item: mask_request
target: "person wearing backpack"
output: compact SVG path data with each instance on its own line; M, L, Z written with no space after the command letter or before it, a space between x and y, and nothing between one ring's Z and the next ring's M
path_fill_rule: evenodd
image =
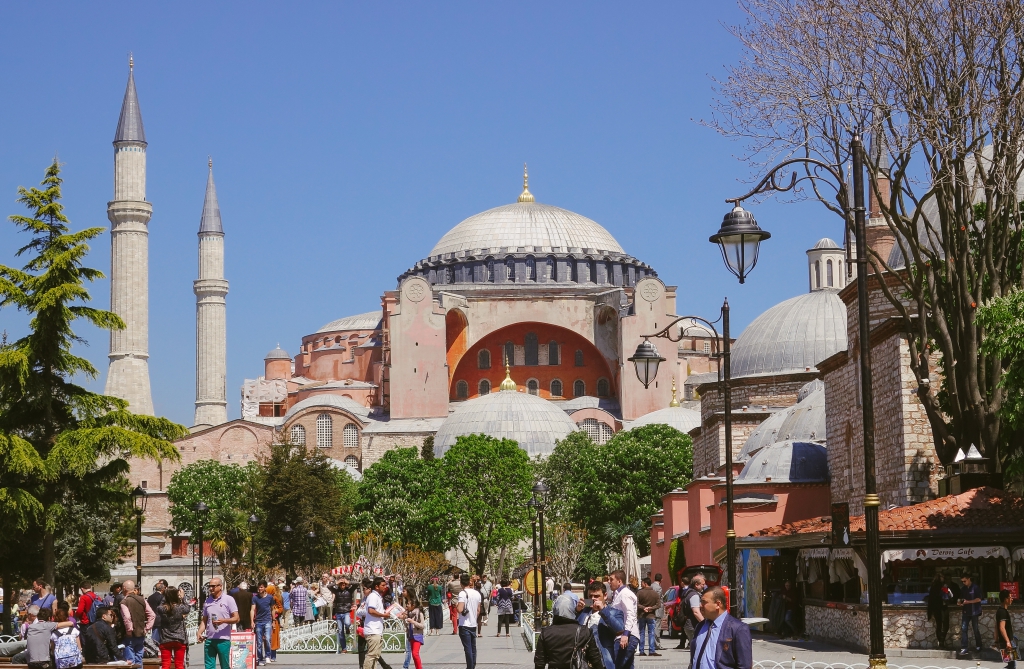
M704 619L701 608L700 599L704 589L705 582L702 576L698 574L689 583L686 577L682 578L683 589L680 594L674 617L676 625L681 628L680 639L677 649L685 649L687 640L691 639L697 628Z
M157 611L159 617L161 669L172 669L172 661L174 669L184 669L185 657L187 650L186 618L190 611L190 607L181 601L180 591L176 588L168 587L163 590L163 603L158 606Z
M81 585L82 594L79 599L74 616L79 622L79 626L83 631L99 618L98 613L99 608L103 606L102 600L94 591L91 581L83 581Z
M553 607L553 623L541 629L535 652L534 661L534 669L588 669L603 669L604 665L601 653L590 629L579 624L576 617L584 608L585 602L581 599L576 602L570 597L563 596L556 600Z
M83 666L84 661L79 630L73 626L72 627L58 628L53 631L50 636L51 646L55 669L77 669ZM57 623L69 622L69 613L59 608L54 614L53 620Z
M48 608L40 608L36 620L28 626L25 634L26 648L26 660L30 669L52 669L53 665L50 657L51 643L51 635L56 629L71 628L75 625L68 620L61 622L51 621L52 611Z

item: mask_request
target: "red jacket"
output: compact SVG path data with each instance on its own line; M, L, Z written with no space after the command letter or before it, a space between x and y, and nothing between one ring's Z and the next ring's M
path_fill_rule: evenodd
M89 619L88 615L94 601L102 599L93 592L85 592L79 599L78 606L73 616L81 623L88 624L95 622Z

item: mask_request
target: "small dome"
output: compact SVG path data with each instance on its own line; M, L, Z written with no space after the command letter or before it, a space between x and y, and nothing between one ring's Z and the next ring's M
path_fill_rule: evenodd
M684 434L701 425L700 412L682 407L670 407L646 414L635 420L630 424L629 429L633 429L652 424L661 424L677 429Z
M731 374L733 379L751 376L801 372L809 368L813 370L818 363L832 355L847 348L847 315L846 306L833 289L822 289L783 301L761 314L743 332L731 350Z
M794 440L810 442L823 442L826 438L826 424L824 384L818 379L805 385L798 393L800 400L797 404L777 412L764 421L750 434L737 458L737 462L746 462L762 449L779 441Z
M434 448L436 457L442 457L446 451L454 445L457 437L481 433L491 437L515 440L531 457L549 455L555 447L555 441L562 439L572 432L578 430L577 426L564 411L548 401L527 393L506 390L493 393L462 402L458 407L442 424L435 436Z
M321 394L308 397L291 407L285 414L285 422L300 411L310 407L337 408L359 417L365 422L369 415L371 410L350 398L332 394Z
M714 335L710 328L694 319L687 319L680 322L679 326L681 336L692 337L714 338Z
M586 252L623 254L623 249L611 234L598 223L579 214L553 206L532 202L518 202L494 208L467 218L446 233L428 255L432 257L461 252L482 253L516 252L520 250L539 253L552 252Z
M275 360L291 360L291 356L287 352L280 348L279 343L276 348L270 351L265 357L264 361Z
M791 441L781 441L765 447L747 462L737 480L739 482L751 482L766 481L769 476L772 482L811 483L823 483L829 481L829 475L826 448L820 444Z
M356 483L362 481L362 474L358 469L339 460L332 458L328 458L329 464L335 469L347 472Z
M829 238L821 238L812 248L812 250L817 249L834 249L838 250L842 248L836 243L836 242Z
M382 311L378 310L356 315L340 318L333 321L320 328L317 333L352 330L371 330L380 329L382 317Z

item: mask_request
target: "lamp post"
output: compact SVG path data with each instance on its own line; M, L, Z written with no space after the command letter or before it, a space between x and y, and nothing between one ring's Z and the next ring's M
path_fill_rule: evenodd
M206 517L209 512L209 508L204 502L200 501L192 506L192 510L196 513L198 525L198 579L195 590L197 599L201 604L203 600L201 595L203 586L204 574L203 537L204 524Z
M311 530L306 535L309 563L309 577L313 579L314 553L314 547L316 539L316 533Z
M546 566L546 552L544 528L544 514L546 497L549 487L542 481L540 481L533 486L532 491L534 494L535 504L538 511L541 581L542 624L545 624L547 619L546 612L547 603Z
M719 334L715 325L720 319L722 323L721 351L715 351L721 361L720 366L724 412L726 501L726 570L729 587L736 589L736 553L734 515L731 381L730 308L726 298L721 308L719 319L712 321L696 316L683 316L674 320L661 330L651 335L644 335L645 339L638 347L633 357L629 358L634 364L638 378L646 389L657 375L659 363L664 361L647 337L665 338L672 342L678 342L683 336L682 329L674 327L680 322L701 323L711 328L718 347ZM730 614L739 618L738 596L730 596ZM741 257L748 257L749 249L739 251ZM752 253L755 260L757 251L755 246Z
M291 573L292 569L291 558L291 540L293 529L291 526L286 524L282 530L285 536L286 560L286 585L291 585Z
M536 516L536 502L535 498L531 497L527 504L531 519L532 531L532 559L533 571L535 572L538 567L537 523ZM535 632L541 625L540 611L538 601L538 591L535 587L533 594L534 625Z
M844 224L848 227L852 217L856 244L860 385L861 393L865 488L864 505L866 536L866 563L869 599L870 664L873 669L887 666L882 629L882 591L878 517L880 502L877 492L875 473L873 396L871 372L870 326L867 283L868 271L864 190L864 148L859 132L852 137L850 145L852 160L852 199L841 168L812 158L794 158L775 165L753 190L743 196L726 200L736 206L726 215L721 230L709 240L720 245L728 269L742 281L757 261L757 244L770 236L758 227L752 215L739 205L749 197L762 193L791 191L802 181L827 184L836 191L837 199L844 212ZM794 172L788 184L778 179L784 169L795 164L802 164L807 172L801 178Z
M131 493L136 517L136 537L137 551L136 559L136 582L140 593L143 592L142 587L142 522L148 499L147 491L138 485Z
M252 513L248 519L248 523L250 528L251 538L250 562L251 576L255 582L256 576L256 535L257 527L260 521L259 517Z

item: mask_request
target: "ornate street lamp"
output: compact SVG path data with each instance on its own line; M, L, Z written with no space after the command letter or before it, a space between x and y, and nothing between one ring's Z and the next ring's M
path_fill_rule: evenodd
M259 517L252 513L248 519L248 523L250 528L251 540L250 563L252 579L255 580L256 576L256 537L257 527L260 521Z
M532 532L532 558L533 574L538 568L538 555L536 501L532 496L527 505L531 520ZM534 622L534 631L539 630L541 623L541 616L538 596L540 592L534 587L533 598ZM525 577L524 579L524 591L525 589Z
M532 488L533 496L538 513L541 581L542 624L545 624L547 619L547 591L546 552L544 528L544 515L546 496L549 489L547 485L542 481L538 481Z
M308 550L309 564L309 576L311 580L313 577L314 555L314 549L316 538L316 533L311 530L306 534L306 538Z
M709 238L712 242L721 244L728 269L739 277L741 284L757 258L757 244L769 234L760 230L762 237L755 237L754 229L759 230L751 215L738 206L741 202L754 195L770 192L785 192L795 189L798 183L807 180L815 185L826 184L835 190L838 202L843 209L846 231L853 219L856 248L859 335L859 354L865 486L864 506L866 535L866 561L869 603L870 663L872 669L886 666L882 625L882 602L884 595L882 588L878 517L880 503L876 485L869 307L867 286L868 272L864 186L864 148L859 132L852 137L850 145L852 160L852 199L841 168L812 158L794 158L773 166L755 188L743 196L725 201L737 205L726 217L726 222L734 221L735 227L728 230L725 222L718 234ZM741 243L752 245L753 257L744 251L740 256L736 255L735 230L746 229ZM801 178L794 172L788 184L779 180L785 167L802 164L806 171ZM739 266L739 273L731 260L742 256L745 263L752 257L753 262ZM731 251L725 256L727 243Z
M683 316L672 321L664 328L656 333L645 336L645 340L638 348L635 356L631 358L642 381L641 368L643 361L641 350L648 346L653 350L653 346L647 341L646 337L658 337L665 338L672 342L678 342L683 336L683 329L674 327L679 323L685 321L691 324L701 323L707 326L713 332L717 347L721 340L721 352L716 350L716 355L721 361L719 368L724 409L725 447L726 507L726 546L727 550L726 565L729 586L735 589L736 561L736 547L735 543L732 439L731 372L730 313L729 300L725 299L721 308L719 319L712 321L696 316ZM732 595L730 599L730 614L739 617L738 596ZM721 319L723 331L720 339L715 325ZM741 256L756 259L756 247L752 257L742 251ZM750 271L751 266L741 266L741 270ZM653 373L657 374L657 362ZM655 380L652 375L647 382Z
M195 592L198 601L201 607L203 600L202 595L204 583L203 531L206 518L209 512L209 508L204 502L200 501L191 506L192 510L196 513L198 525L198 581L196 585Z
M282 531L285 536L286 558L286 584L290 586L292 577L291 574L292 569L291 558L291 540L293 529L291 526L286 524Z
M628 358L629 361L633 362L638 379L643 385L646 390L657 375L660 363L666 361L665 357L661 357L655 346L646 337L637 348L633 357Z
M746 277L756 264L760 242L771 237L770 233L759 228L752 214L741 207L737 201L733 210L726 214L719 232L710 237L710 241L719 245L726 265L730 272L739 278L740 284L744 283Z
M136 583L140 593L143 592L142 585L142 525L143 515L146 509L148 498L147 491L138 485L131 493L135 510L136 520L136 542L137 546L136 577Z

